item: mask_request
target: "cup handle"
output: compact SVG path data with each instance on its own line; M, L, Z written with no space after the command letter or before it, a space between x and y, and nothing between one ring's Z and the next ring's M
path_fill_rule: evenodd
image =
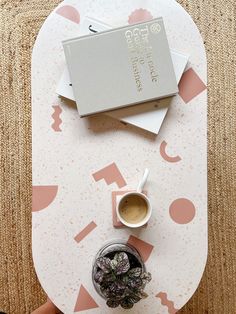
M148 168L145 169L142 179L139 181L136 191L139 193L142 193L144 186L146 183L147 179L149 175L149 171L150 172Z

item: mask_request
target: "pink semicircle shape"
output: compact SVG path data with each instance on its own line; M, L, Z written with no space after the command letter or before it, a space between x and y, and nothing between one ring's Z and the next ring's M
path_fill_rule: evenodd
M134 24L140 22L148 21L153 19L153 17L151 13L148 10L141 8L132 12L129 17L128 22L130 24Z
M163 141L160 146L160 153L162 157L165 161L173 163L181 161L181 160L180 156L170 157L172 156L167 155L166 150L167 143L164 141Z
M179 224L185 224L189 223L194 219L196 211L194 204L189 200L184 198L179 198L172 202L169 209L169 214L173 221Z
M34 212L42 210L49 206L52 203L56 196L58 191L58 186L56 185L53 185L49 186L33 186L32 189L32 211Z
M56 13L64 17L65 18L70 20L75 23L79 24L80 22L80 15L78 11L72 6L68 5L63 5L65 6L62 6L56 10Z

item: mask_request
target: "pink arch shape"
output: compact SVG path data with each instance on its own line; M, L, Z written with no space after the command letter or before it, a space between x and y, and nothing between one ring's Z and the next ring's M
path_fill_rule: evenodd
M167 143L164 141L163 141L160 146L160 153L163 159L167 161L167 162L176 163L174 162L179 162L181 160L180 156L170 157L172 156L167 155L166 150Z

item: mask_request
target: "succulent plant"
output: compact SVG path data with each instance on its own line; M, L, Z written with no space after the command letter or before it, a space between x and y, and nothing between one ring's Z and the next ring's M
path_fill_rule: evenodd
M147 297L147 295L144 291L145 286L151 279L151 274L143 271L141 267L137 267L131 268L130 261L128 255L124 252L117 252L112 260L108 257L99 257L96 261L97 270L94 276L94 281L98 284L103 295L107 300L106 304L111 308L115 308L120 305L125 309L129 309L133 307L133 305L142 299Z

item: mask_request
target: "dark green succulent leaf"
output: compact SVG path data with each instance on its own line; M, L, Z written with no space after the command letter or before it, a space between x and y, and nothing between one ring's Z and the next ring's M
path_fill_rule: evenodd
M121 253L117 253L114 257L114 259L117 263L116 266L114 270L117 275L123 274L127 272L130 268L130 264L129 262L128 255L124 252L119 252Z
M115 254L114 259L115 260L118 262L119 262L126 259L127 260L128 259L128 255L124 252L119 252Z
M124 297L132 295L134 293L133 290L131 290L127 285L124 292Z
M142 288L143 282L141 278L130 278L128 282L128 286L129 288L137 290L140 289L141 286Z
M111 292L109 288L107 288L101 287L101 291L104 297L108 299L113 297L113 293Z
M113 270L115 270L118 263L117 260L113 259L112 261L111 259L111 266Z
M109 283L115 281L116 279L116 278L115 274L111 273L107 273L109 274L104 274L103 278L103 282L105 283Z
M128 298L130 301L131 302L132 302L133 304L138 302L142 299L140 297L134 294L131 294Z
M119 301L112 299L108 299L106 303L108 307L113 308L114 308L118 307L120 303L119 302Z
M122 282L123 280L124 284L128 285L127 284L129 280L129 277L127 275L123 275L122 278Z
M111 285L109 287L110 290L113 295L114 293L114 296L119 296L119 297L123 295L125 290L126 286L122 281L118 281L111 283Z
M142 269L139 267L135 267L137 268L133 268L129 270L127 274L128 274L128 276L132 278L136 277L140 277L141 273L142 273Z
M133 307L134 303L127 297L123 299L122 299L120 303L121 307L125 309L131 309Z
M109 258L105 257L99 257L96 261L97 266L102 270L103 270L104 273L108 273L111 272L112 269L111 264L111 260Z
M119 289L123 289L123 291L126 287L126 286L123 281L119 280L121 281L118 281L116 282L117 286Z
M148 295L145 291L141 290L140 290L135 294L142 299L144 299L148 297Z
M103 280L104 276L104 272L101 270L99 271L97 271L94 276L94 278L95 282L101 284L101 283Z
M152 278L150 273L148 272L149 273L143 272L140 277L141 278L144 285L145 285L149 282L150 282Z

